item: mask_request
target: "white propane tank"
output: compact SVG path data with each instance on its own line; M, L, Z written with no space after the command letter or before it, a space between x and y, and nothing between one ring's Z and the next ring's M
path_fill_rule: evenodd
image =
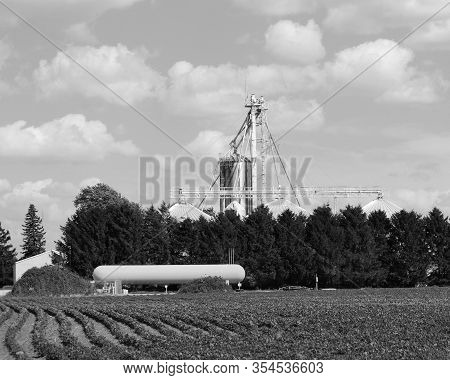
M113 282L119 280L124 284L152 284L156 285L175 284L182 284L194 280L209 276L214 277L221 277L226 281L233 284L241 282L245 277L245 269L239 265L234 265L222 264L220 265L122 265L124 266L116 265L100 266L96 268L93 273L94 280L97 282Z

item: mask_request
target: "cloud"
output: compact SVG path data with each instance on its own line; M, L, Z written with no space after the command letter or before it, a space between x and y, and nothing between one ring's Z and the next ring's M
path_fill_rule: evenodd
M0 41L0 74L5 65L5 64L11 56L12 52L11 46L7 43L1 40ZM0 77L0 95L4 94L8 94L11 93L12 89L10 85L5 81L2 80L1 75Z
M424 26L424 28L418 31L414 34L405 43L413 48L418 49L428 50L432 49L439 50L450 50L450 18L446 20L439 20L428 24Z
M395 1L385 0L367 0L356 3L350 0L342 0L336 5L327 7L327 13L323 23L325 27L338 33L342 33L361 34L365 35L372 34L378 34L390 29L407 28L411 29L416 26L434 13L445 4L440 0L415 1L407 0L399 0ZM450 14L449 9L436 16L437 19L448 18Z
M283 96L270 103L270 126L272 131L278 133L286 132L295 125L310 112L318 106L318 102L315 100L307 100L295 98L289 98ZM321 127L324 123L324 116L323 109L321 108L307 119L300 125L296 126L296 129L304 131L312 130Z
M427 214L434 206L444 211L448 215L450 215L450 190L409 189L400 189L395 192L396 197L400 199L404 208L413 210Z
M429 157L442 157L446 158L448 157L450 142L450 134L445 134L441 135L435 134L426 134L413 139L410 139L398 145L396 151L398 153L408 154L416 156Z
M10 182L6 179L0 179L0 193L5 191L10 190L11 186Z
M0 70L3 68L5 63L11 55L11 49L10 45L5 42L1 40L0 41Z
M226 64L215 66L195 66L185 61L179 61L169 71L168 87L161 101L171 107L169 111L185 116L200 117L227 116L235 114L237 107L241 107L245 99L244 88L244 83L247 83L248 92L264 95L269 102L276 101L279 97L296 94L299 99L299 94L308 93L322 85L324 79L320 69L314 66L300 67L294 67L279 65L267 65L240 67L236 65Z
M314 20L310 20L304 26L289 20L281 20L269 27L265 35L265 46L266 50L276 57L280 58L287 61L295 62L304 64L313 63L321 59L325 56L325 50L322 44L322 34L320 29Z
M93 45L98 43L98 39L87 24L83 22L77 23L72 25L67 28L65 32L68 38L70 43L80 44L88 44Z
M279 0L275 1L271 0L233 0L234 5L257 14L281 17L284 16L296 14L309 14L315 11L316 7L316 0Z
M29 180L17 183L0 195L0 213L2 223L5 222L4 226L10 230L14 246L19 247L22 240L21 234L23 221L29 205L32 203L37 207L39 214L43 218L44 227L47 233L47 244L49 245L60 236L59 226L63 224L68 217L73 214L74 210L72 203L73 199L79 190L79 186L69 182L59 182L51 178L47 178L36 180Z
M2 199L4 204L19 203L46 203L52 200L50 196L43 191L47 189L54 183L52 179L48 178L48 179L41 180L33 182L29 181L16 185L9 193L3 195Z
M156 97L164 88L164 78L147 64L148 53L145 49L137 50L130 50L121 43L116 46L102 46L97 48L89 46L69 47L66 52L91 73L126 100L131 103L136 103L147 98ZM33 75L37 86L44 97L56 96L62 93L76 93L91 98L100 98L111 103L124 105L121 101L109 91L70 60L63 53L59 52L50 62L42 60Z
M70 114L61 118L43 124L39 126L27 126L26 121L18 121L12 124L0 127L0 156L17 157L50 158L56 158L61 160L92 161L103 159L106 155L114 153L129 156L138 154L138 148L130 141L116 141L101 121L87 121L84 115Z
M217 157L218 153L225 154L229 149L229 142L232 140L233 136L226 136L222 131L212 130L205 130L200 132L194 140L187 145L187 149L197 155L202 156L206 156Z
M374 91L379 101L398 102L432 103L439 99L439 89L438 81L433 77L422 72L412 64L414 60L414 54L410 49L403 47L397 47L360 77L353 85ZM379 39L378 40L364 43L354 47L342 50L336 54L334 61L325 64L325 70L331 79L342 84L350 80L367 67L395 44L393 40Z

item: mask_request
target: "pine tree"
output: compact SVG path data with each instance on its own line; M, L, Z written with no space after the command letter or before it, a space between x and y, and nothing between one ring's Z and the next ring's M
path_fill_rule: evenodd
M306 229L306 241L310 247L314 250L316 256L317 270L321 287L337 287L341 285L343 278L342 268L344 265L344 259L342 256L344 237L343 229L339 225L338 217L333 214L328 204L315 209L313 213L308 219Z
M22 248L23 258L28 258L45 252L45 248L46 242L45 237L45 233L44 229L42 225L42 219L38 215L37 210L33 204L31 204L26 215L25 220L25 224L22 226L23 228L22 236L24 237Z
M439 284L446 285L450 284L450 225L449 220L439 209L435 208L424 218L425 240L425 245L429 256L430 264L427 271L427 282L431 284Z
M368 224L371 230L375 245L375 254L380 264L380 269L378 275L377 286L381 286L384 287L389 286L388 280L388 276L392 263L395 258L389 246L389 240L392 228L391 222L384 211L378 210L371 213L368 217Z
M426 273L429 266L429 254L426 248L424 239L425 235L424 224L422 217L414 211L408 212L402 210L391 217L392 231L389 240L390 250L393 258L389 272L389 282L391 286L408 287L414 286L426 280Z
M302 214L296 215L289 210L287 210L278 217L274 228L275 244L281 263L278 273L279 285L298 285L313 286L317 267L315 251L307 245L305 235L306 222L307 218Z
M3 229L0 221L0 286L9 285L13 283L13 266L16 259L16 254L15 250L10 243L11 240L9 231Z
M258 287L265 288L273 288L280 286L280 275L279 270L281 263L281 259L275 246L274 227L276 223L273 219L269 209L265 206L259 206L252 212L245 221L246 230L247 246L243 261L245 270L254 278Z
M376 247L375 242L371 228L367 221L367 218L360 206L349 206L342 210L339 216L339 222L343 232L344 240L343 249L341 254L344 259L344 265L340 268L343 273L343 285L347 287L359 286L357 287L376 286L379 282L379 275L381 267L380 262L377 257Z

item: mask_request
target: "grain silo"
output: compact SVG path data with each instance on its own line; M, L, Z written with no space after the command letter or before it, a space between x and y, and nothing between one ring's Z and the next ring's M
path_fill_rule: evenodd
M175 219L180 222L186 219L189 219L193 221L197 221L202 217L209 221L213 218L193 205L186 202L180 201L169 208L169 214Z
M226 210L233 210L241 219L248 215L247 214L244 206L239 203L238 201L234 200L226 207Z
M251 160L246 157L239 157L232 156L221 158L219 162L220 176L220 191L244 191L252 189L252 165ZM252 212L252 199L243 196L239 197L230 195L223 195L220 200L220 211L223 212L230 203L236 200L244 207L246 215Z
M382 195L381 195L375 200L374 200L367 204L363 207L363 211L368 215L375 211L383 211L385 212L387 217L389 218L394 214L402 210L399 206L391 202L384 199Z
M273 201L266 204L274 219L276 219L284 212L288 210L297 215L302 214L303 214L308 217L309 213L309 212L303 208L286 199L277 199Z

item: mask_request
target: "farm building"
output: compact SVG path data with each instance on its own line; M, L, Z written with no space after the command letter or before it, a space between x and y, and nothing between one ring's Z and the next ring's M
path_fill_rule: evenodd
M211 221L212 217L191 204L184 202L179 202L170 207L169 212L171 216L179 222L180 222L186 219L190 219L194 221L198 221L201 217Z
M226 210L231 210L235 211L237 215L241 218L245 217L246 216L246 212L245 207L241 205L238 201L235 200L228 204L228 205L226 208Z
M387 200L386 200L381 196L380 195L377 199L372 201L363 207L363 211L368 215L375 211L384 211L389 218L394 214L400 211L401 211L401 207L400 207L393 203Z
M275 219L283 213L288 210L297 215L301 214L301 213L308 217L309 213L309 212L303 208L286 199L277 199L275 200L270 202L266 205L269 209L272 214L273 218Z
M18 260L20 261L15 262L14 267L14 283L16 283L23 275L26 271L34 267L39 268L43 267L47 265L52 265L52 258L55 254L60 255L58 251L50 250L34 256L24 259Z

